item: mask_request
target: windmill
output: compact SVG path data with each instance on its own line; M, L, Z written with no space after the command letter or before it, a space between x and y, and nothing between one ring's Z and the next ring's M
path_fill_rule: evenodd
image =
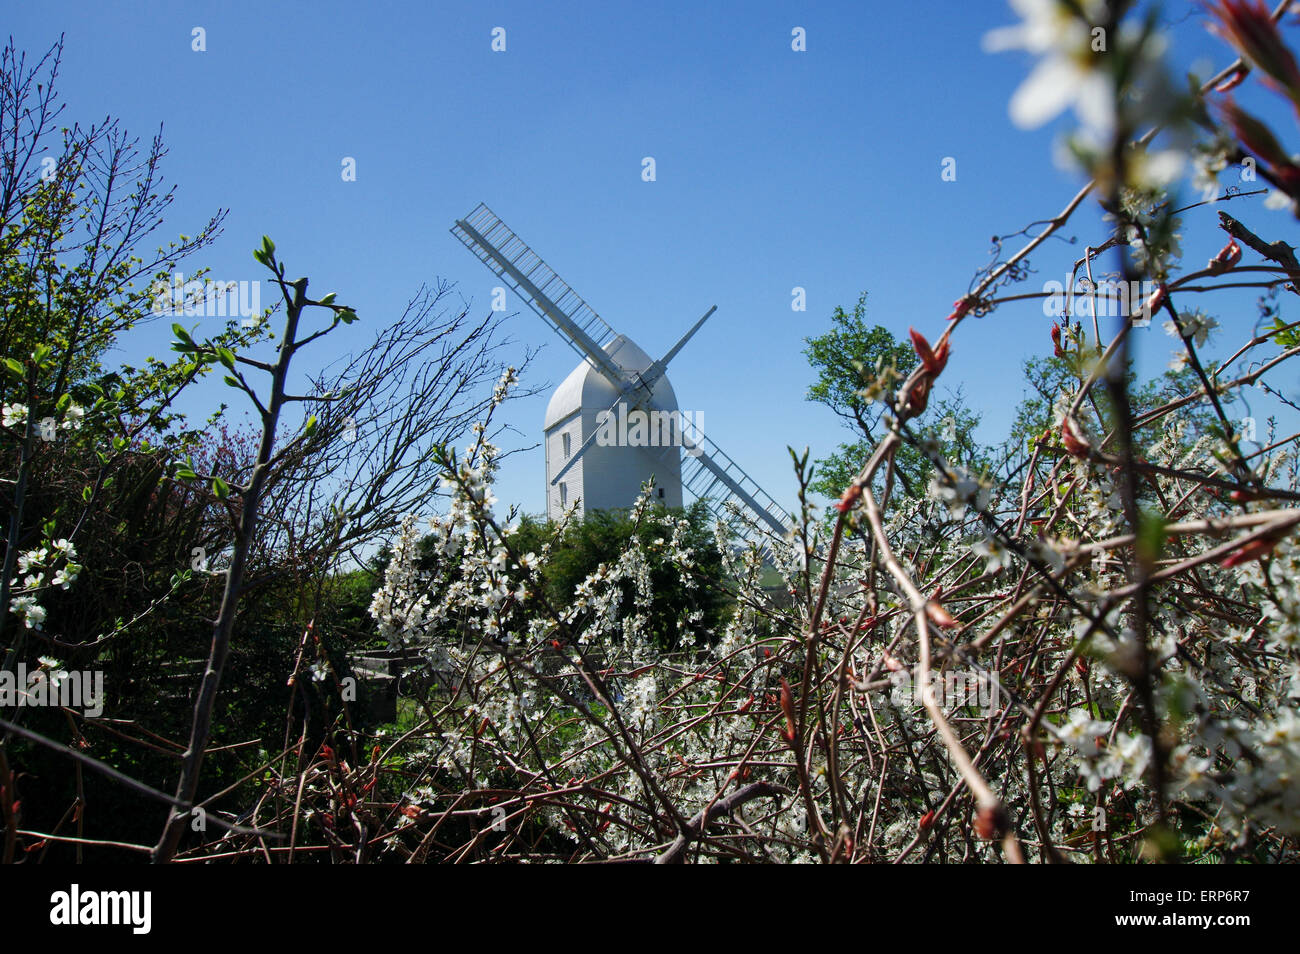
M627 336L616 333L586 302L482 202L469 215L457 221L450 231L578 353L582 361L552 394L545 420L548 517L557 518L567 506L578 505L579 511L628 507L636 499L643 481L654 475L660 499L668 506L681 506L684 490L704 501L713 515L727 523L742 540L755 542L770 559L770 533L783 539L793 525L790 516L747 473L700 430L698 417L685 426L665 370L670 362L717 308L712 306L661 359L653 360ZM640 440L625 440L627 419L645 426ZM751 518L737 521L734 508ZM662 440L666 426L674 439Z

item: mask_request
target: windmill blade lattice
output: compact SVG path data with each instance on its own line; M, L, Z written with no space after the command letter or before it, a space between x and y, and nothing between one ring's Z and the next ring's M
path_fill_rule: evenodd
M451 232L510 287L514 290L563 338L583 357L591 361L621 388L622 370L610 360L603 349L618 336L605 321L485 204L481 203L467 217L457 221Z
M771 545L759 528L737 525L727 508L728 502L736 502L759 520L779 539L785 537L794 525L789 513L769 495L728 455L710 439L694 428L695 448L685 456L682 469L682 484L698 499L704 500L714 516L728 524L741 538L754 543L770 558Z

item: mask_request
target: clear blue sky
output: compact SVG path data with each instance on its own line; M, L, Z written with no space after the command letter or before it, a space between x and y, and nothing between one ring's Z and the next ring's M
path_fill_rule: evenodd
M787 505L794 488L785 445L826 452L846 436L829 412L804 400L811 375L801 351L804 337L825 331L833 308L869 291L869 317L903 336L911 324L934 337L976 268L986 263L990 237L1055 214L1081 182L1051 161L1058 124L1028 134L1010 124L1006 102L1031 65L1026 55L981 53L981 35L1016 18L1003 2L631 3L596 2L284 3L7 3L5 25L23 48L39 53L65 30L67 43L60 87L71 117L87 122L110 112L143 138L164 126L167 177L181 186L164 234L193 233L218 206L231 208L223 238L200 260L222 281L260 277L248 251L268 232L293 274L309 274L317 291L334 290L373 328L393 318L420 283L444 276L485 311L496 279L447 232L454 220L485 200L613 326L659 355L712 303L719 310L670 368L681 407L702 412L705 431ZM1051 347L1040 306L1007 307L958 338L944 382L959 383L986 415L985 437L996 438L1021 394L1020 364ZM558 384L577 362L571 350L525 308L510 325L519 344L547 345L528 382ZM1168 3L1176 63L1229 61L1191 3ZM543 508L543 460L539 449L507 462L497 496L536 512ZM1070 231L1082 242L1039 257L1034 290L1103 233L1091 207ZM546 395L511 407L521 444L539 439ZM1234 212L1294 242L1294 225L1247 199ZM1155 328L1141 344L1163 365L1173 342ZM1212 247L1188 246L1186 264L1197 267L1223 243L1212 235ZM793 286L807 289L807 312L791 312ZM127 349L157 349L164 325ZM507 52L491 51L491 29L506 28ZM807 52L791 51L791 29L806 28ZM356 158L357 182L341 181L341 160ZM657 182L641 181L643 156L657 161ZM941 160L957 159L957 181L941 181ZM191 51L192 28L205 29L207 52Z

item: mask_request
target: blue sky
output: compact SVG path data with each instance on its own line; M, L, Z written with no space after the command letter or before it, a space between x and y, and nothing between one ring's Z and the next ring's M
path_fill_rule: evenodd
M981 53L980 36L1016 18L1001 1L970 2L670 3L65 3L13 5L6 24L21 47L36 53L68 34L60 88L71 118L88 121L109 113L146 139L161 125L170 153L163 170L180 187L165 233L193 233L218 206L231 209L222 239L194 262L222 281L259 278L249 252L267 232L291 270L356 307L363 321L315 353L321 365L394 317L421 283L446 277L485 311L496 279L447 232L454 220L484 200L612 325L658 356L713 303L719 310L669 369L682 408L701 412L704 430L787 506L794 488L786 444L826 452L846 436L830 412L804 400L812 376L802 352L804 337L826 330L833 308L869 291L869 318L903 336L910 324L933 336L988 254L990 238L1055 214L1081 182L1051 160L1060 124L1027 133L1012 126L1005 105L1031 64L1025 55ZM985 437L997 438L1021 395L1020 364L1049 350L1048 322L1038 305L1004 308L957 338L945 383L958 384L986 416ZM546 345L527 382L558 384L577 362L573 352L513 299L511 333L520 345ZM1230 60L1188 2L1165 5L1177 64ZM497 496L534 512L544 508L541 449L508 460ZM1036 257L1035 290L1104 233L1093 205L1068 230L1081 244ZM510 406L519 446L539 440L546 394ZM1253 199L1234 204L1234 212L1277 239L1295 226ZM1154 328L1138 343L1161 366L1173 342ZM161 327L125 344L128 361L160 346ZM1223 244L1217 233L1205 245L1186 243L1186 264L1199 265ZM807 290L807 312L790 310L795 285ZM792 28L806 29L807 52L791 50ZM506 29L506 52L491 51L492 28ZM343 157L356 158L357 181L341 179ZM957 181L941 180L943 158L956 158ZM206 53L190 49L193 28L206 30ZM657 181L640 178L645 155L656 159Z

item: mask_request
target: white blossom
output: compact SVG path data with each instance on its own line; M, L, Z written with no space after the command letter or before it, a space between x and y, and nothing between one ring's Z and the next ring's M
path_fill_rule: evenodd
M26 422L28 414L28 408L25 404L17 403L5 403L0 409L0 421L6 429L17 428Z
M1176 338L1181 337L1191 338L1197 346L1204 346L1208 339L1209 335L1217 326L1216 320L1199 311L1182 312L1178 318L1182 326L1181 333L1178 324L1171 320L1164 322L1163 326L1169 335Z
M1003 545L999 539L992 535L986 535L984 538L971 545L971 552L987 560L985 568L985 573L996 573L1009 564L1011 559L1011 551Z

